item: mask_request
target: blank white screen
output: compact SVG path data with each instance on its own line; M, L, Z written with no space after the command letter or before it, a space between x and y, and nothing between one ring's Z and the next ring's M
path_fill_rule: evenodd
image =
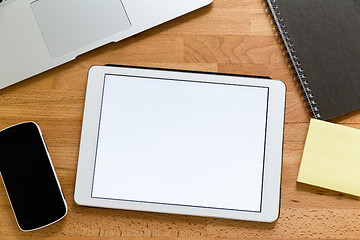
M106 75L105 80L92 193L92 197L157 203L162 204L170 204L261 212L262 185L267 112L268 88L208 83L189 82L128 76Z

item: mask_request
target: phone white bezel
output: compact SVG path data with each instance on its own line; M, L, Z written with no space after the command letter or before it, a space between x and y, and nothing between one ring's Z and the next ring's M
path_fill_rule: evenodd
M76 181L74 197L76 203L80 205L119 209L123 209L178 214L195 215L199 216L224 218L244 220L270 222L274 221L279 217L281 172L283 139L285 101L286 88L283 82L276 80L240 76L236 75L192 72L171 70L142 68L122 66L123 67L101 66L92 66L89 71L81 137ZM184 206L149 203L135 202L107 199L91 198L91 192L99 124L101 104L105 74L113 74L149 77L156 78L185 79L190 81L239 84L243 85L267 87L269 91L267 136L265 156L263 190L261 212L255 212L237 211Z
M49 152L44 139L40 128L36 123L32 121L27 121L29 122L24 122L16 124L1 130L0 132L7 130L7 129L15 127L24 124L30 123L34 124L37 128L43 144L45 150L54 175L60 192L62 197L63 202L65 207L65 214L61 217L60 218L45 225L32 229L28 229L26 230L21 228L18 219L16 215L11 201L9 196L8 191L2 176L1 171L0 174L1 178L4 184L4 187L8 198L17 224L21 231L26 232L34 231L46 227L55 223L59 221L65 217L68 211L68 207L65 198L61 189L60 183L56 174L55 169L51 160Z

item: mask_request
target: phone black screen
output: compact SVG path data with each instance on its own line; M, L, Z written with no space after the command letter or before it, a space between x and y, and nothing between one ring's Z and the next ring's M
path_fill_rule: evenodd
M0 171L17 220L20 228L25 231L35 229L50 224L61 218L66 214L67 208L60 188L55 175L40 132L36 124L32 122L28 122L11 127L0 132Z

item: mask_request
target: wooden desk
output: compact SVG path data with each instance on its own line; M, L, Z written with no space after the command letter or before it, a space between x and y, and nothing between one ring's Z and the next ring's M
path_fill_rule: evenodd
M174 240L195 239L199 240L256 238L261 239L318 238L360 238L360 202L358 198L327 190L295 183L297 175L310 117L302 96L278 40L262 0L215 0L212 5L118 43L113 43L79 57L71 62L10 87L0 90L0 129L19 122L31 120L38 123L43 132L57 173L69 206L68 215L60 222L44 229L29 233L22 233L17 226L2 183L0 187L0 240L39 239L78 240L107 239ZM87 72L90 66L108 64L106 63L198 70L255 75L265 75L284 81L287 86L287 98L282 183L281 214L278 221L271 224L186 216L82 207L76 205L73 197L87 76ZM335 122L360 129L360 111L338 118Z

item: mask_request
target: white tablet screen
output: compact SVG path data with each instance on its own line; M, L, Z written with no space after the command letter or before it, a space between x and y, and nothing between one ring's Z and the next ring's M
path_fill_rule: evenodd
M259 212L261 208L268 100L268 87L263 87L174 80L115 75L105 75L104 86L92 191L92 198L116 199L130 201L224 209Z

